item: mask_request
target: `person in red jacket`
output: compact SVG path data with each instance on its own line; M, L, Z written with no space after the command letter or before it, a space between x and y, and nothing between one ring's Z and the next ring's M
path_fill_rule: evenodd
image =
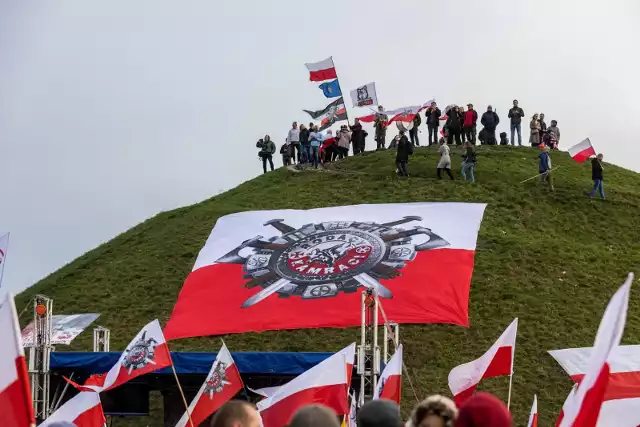
M474 110L473 105L469 102L467 111L464 113L463 130L463 134L468 142L470 142L474 145L476 145L476 125L478 118L478 113Z

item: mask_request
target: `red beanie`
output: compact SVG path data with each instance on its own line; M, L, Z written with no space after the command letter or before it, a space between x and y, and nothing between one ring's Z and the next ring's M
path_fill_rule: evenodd
M488 393L477 393L467 400L459 410L459 414L454 427L511 427L511 416L505 404L496 397Z

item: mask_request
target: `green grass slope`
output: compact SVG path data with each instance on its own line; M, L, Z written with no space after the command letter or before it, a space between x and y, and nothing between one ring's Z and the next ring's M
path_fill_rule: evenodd
M460 148L452 150L456 181L434 179L437 154L434 148L418 148L409 163L411 179L400 179L394 176L394 152L377 152L339 162L328 171L294 173L284 168L257 178L199 204L159 214L89 252L22 293L17 300L19 311L36 292L53 297L55 313L100 312L99 323L112 329L111 349L121 350L142 325L154 318L167 321L183 281L217 218L237 211L290 208L309 208L366 203L389 203L419 201L461 201L489 203L479 235L470 301L470 329L444 325L401 326L401 337L405 345L405 360L420 398L436 392L448 394L447 375L452 367L480 356L494 341L515 316L520 318L514 377L512 407L517 425L525 424L534 393L538 393L541 423L551 426L572 384L546 351L550 349L591 345L605 304L630 271L637 270L640 263L640 222L637 217L640 200L640 175L612 165L605 165L606 202L588 200L584 193L590 186L590 164L577 165L565 152L552 152L557 192L552 195L535 180L523 184L519 183L537 172L537 151L528 148L478 147L477 185L459 181ZM357 328L253 333L224 337L232 351L333 351L357 339ZM633 289L624 343L640 343L640 305ZM173 350L217 350L219 341L213 338L179 340L171 344ZM506 399L509 379L501 378L485 381L480 387ZM91 333L84 333L70 349L90 351ZM403 411L408 410L416 402L405 380ZM260 169L260 163L248 165Z

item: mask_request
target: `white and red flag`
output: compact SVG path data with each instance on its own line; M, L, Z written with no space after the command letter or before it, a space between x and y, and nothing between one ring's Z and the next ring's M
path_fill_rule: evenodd
M617 346L608 360L610 368L609 378L597 425L599 427L635 427L640 425L640 345ZM550 355L559 363L576 384L581 382L587 370L589 360L593 350L592 348L573 348L560 350L549 351Z
M62 422L68 422L73 424L77 427L103 427L106 422L100 399L100 394L92 391L82 391L69 400L43 422L39 427L46 427L53 423Z
M403 347L400 343L395 353L389 361L379 378L377 386L374 392L373 399L379 399L381 398L393 401L400 405L401 399L402 370L403 366Z
M1 236L0 237L0 287L2 283L2 282L4 267L7 251L8 250L9 238L10 235L11 234L7 233Z
M449 374L448 381L451 392L453 393L455 402L459 406L470 397L473 395L478 384L482 379L501 376L509 376L513 374L513 365L517 332L518 320L517 317L508 327L488 351L478 359L455 367Z
M18 319L12 294L7 292L4 300L0 306L0 352L0 421L2 426L25 427L35 425L35 421L28 376Z
M400 109L400 111L389 119L389 123L394 122L401 122L406 125L412 123L415 117L419 113L420 106L411 106Z
M102 377L96 377L97 381L92 385L87 384L80 386L75 386L81 390L86 390L100 392L115 388L135 378L146 374L172 365L170 352L158 320L154 320L144 327L129 344L117 362L104 377L104 381L101 386Z
M424 103L423 103L419 110L420 111L422 111L429 108L431 105L431 104L436 102L436 100L434 99L432 99L428 101Z
M307 63L305 64L310 74L310 81L323 81L337 78L336 72L332 57L325 59L325 60L313 63Z
M586 139L568 149L570 156L576 161L580 163L584 162L592 156L596 155L595 149L593 147L589 138Z
M572 398L568 398L558 422L559 427L594 427L598 424L598 420L601 415L600 410L604 403L611 372L611 365L610 360L615 348L619 345L625 327L631 283L634 275L630 273L626 281L614 295L609 302L599 326L585 374Z
M297 409L303 406L313 404L321 404L334 410L338 416L349 413L347 361L346 354L351 352L350 348L355 348L355 343L341 351L336 353L279 388L273 392L269 397L257 403L257 406L262 418L264 427L282 427L286 426Z
M207 378L188 408L194 426L200 425L205 419L216 411L224 404L235 396L244 386L238 369L229 351L224 343L218 353ZM182 427L189 425L189 417L186 412L175 426Z
M537 399L537 395L534 395L534 398L527 427L537 427L538 416Z
M371 289L384 299L386 314L400 324L442 323L468 326L468 300L478 231L486 205L471 203L397 203L331 207L306 210L272 210L239 212L219 218L184 284L164 332L167 339L277 330L357 326L361 324L360 314L351 308L360 304L360 290ZM209 306L215 300L215 311Z

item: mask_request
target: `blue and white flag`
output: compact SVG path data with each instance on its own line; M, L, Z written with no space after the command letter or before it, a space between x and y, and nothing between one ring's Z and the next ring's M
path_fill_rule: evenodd
M342 96L342 95L338 79L336 79L331 81L325 82L319 85L319 87L323 92L324 96L328 98L333 98Z

